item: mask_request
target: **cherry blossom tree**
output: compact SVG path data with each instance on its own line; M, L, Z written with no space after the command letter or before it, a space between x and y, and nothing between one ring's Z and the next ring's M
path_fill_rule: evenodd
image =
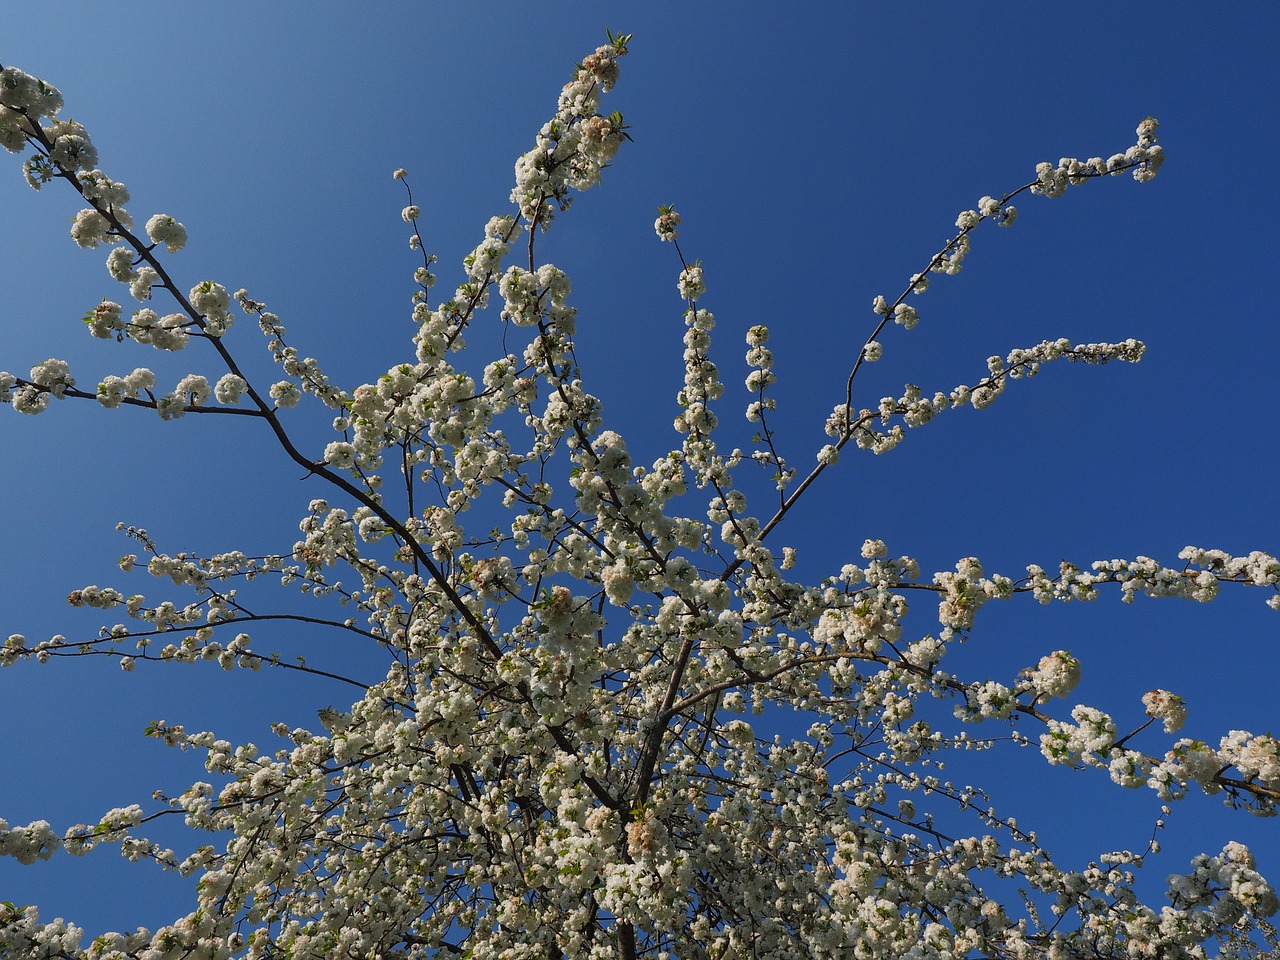
M630 37L613 35L581 61L517 166L509 206L488 220L449 297L435 295L436 267L405 170L403 223L416 255L411 349L374 382L347 389L300 352L261 291L235 291L182 265L187 229L167 212L134 224L129 189L103 171L87 129L64 118L58 89L9 65L0 74L0 145L20 155L31 187L74 190L85 202L70 231L80 248L108 247L107 271L128 293L90 307L83 319L91 337L168 352L192 349L198 370L169 385L145 367L82 384L59 358L0 378L14 412L33 416L70 399L94 402L120 416L225 416L273 434L280 452L325 492L303 508L298 541L274 555L176 553L137 526L121 572L156 578L158 595L89 584L68 599L111 620L92 636L9 637L0 651L4 667L86 656L114 659L125 672L207 661L228 670L286 670L346 683L352 702L320 707L311 729L275 724L273 750L158 721L146 732L167 745L203 754L210 779L67 828L0 821L0 852L25 863L109 847L200 880L191 912L162 927L94 936L21 904L0 903L0 947L12 958L646 957L1098 957L1198 957L1273 949L1277 896L1242 843L1200 855L1154 899L1138 888L1146 849L1106 853L1081 869L1059 865L1027 826L942 770L949 754L996 745L1038 751L1046 764L1103 771L1118 788L1153 790L1170 807L1192 793L1222 794L1236 809L1272 816L1280 799L1280 745L1270 734L1226 730L1212 743L1178 736L1188 711L1178 694L1157 688L1144 697L1145 722L1128 729L1108 709L1070 699L1086 665L1066 650L1044 649L1014 677L962 676L945 665L988 603L1092 601L1106 594L1210 602L1224 586L1253 586L1280 611L1280 560L1188 546L1173 562L1142 557L997 573L970 556L937 573L871 538L819 582L797 582L787 516L853 457L888 453L933 420L962 408L984 410L1047 364L1137 363L1145 345L1049 340L1013 349L955 388L867 399L864 372L921 320L919 304L931 281L956 274L983 230L1013 226L1019 208L1108 177L1150 183L1165 158L1151 117L1138 122L1135 142L1108 156L1040 163L1026 181L959 213L951 238L869 308L866 338L807 460L782 453L769 328L748 329L746 394L724 385L713 357L714 285L680 243L681 214L662 205L653 228L669 247L686 329L675 448L648 465L635 462L576 361L577 316L568 275L540 255L539 241L625 150L628 124L600 104L617 81ZM376 683L272 655L253 636L271 620L350 636L380 668ZM280 379L258 383L246 366L245 318L258 326ZM478 325L502 326L502 353L469 356L466 338ZM182 818L193 840L179 851L154 840L152 824ZM316 445L298 421L308 413L332 422L333 439ZM754 439L743 449L721 439L743 408Z

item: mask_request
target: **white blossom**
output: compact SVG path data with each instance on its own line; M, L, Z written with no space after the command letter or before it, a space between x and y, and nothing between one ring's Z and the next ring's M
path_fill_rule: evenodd
M188 238L186 227L170 215L158 214L150 218L146 225L146 231L153 243L165 245L169 253L176 253L184 247Z

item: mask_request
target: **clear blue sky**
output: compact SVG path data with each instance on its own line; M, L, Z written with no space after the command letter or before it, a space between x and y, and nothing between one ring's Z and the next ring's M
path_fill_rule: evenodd
M872 318L871 297L895 294L949 235L957 212L1030 180L1036 161L1123 151L1139 119L1155 114L1169 159L1155 182L1097 181L1054 201L1024 197L1013 229L980 229L962 275L933 281L915 332L889 331L885 359L859 387L865 404L912 381L932 391L979 379L988 355L1062 336L1077 342L1142 338L1150 350L1140 366L1056 367L1014 385L990 411L949 414L882 459L847 454L778 541L801 547L801 568L814 580L838 568L871 536L939 571L969 554L1014 577L1028 564L1148 555L1172 562L1183 545L1280 552L1274 291L1277 13L1267 5L1131 5L966 4L380 4L368 7L234 2L106 13L100 3L70 0L7 20L0 60L52 81L97 142L104 171L130 185L135 217L170 212L189 227L191 244L172 261L180 277L246 288L280 314L294 342L350 387L409 357L411 273L396 166L408 169L445 290L491 215L506 212L514 158L530 146L572 64L615 28L636 34L608 108L623 111L633 133L601 187L581 197L540 248L573 278L586 382L642 463L671 448L683 329L673 250L652 235L656 206L674 202L683 214L682 249L705 264L728 395L720 413L746 446L743 334L754 323L771 325L786 450L807 465ZM153 414L66 401L35 420L1 412L6 559L0 572L0 630L38 638L97 625L64 607L67 591L94 582L159 596L158 581L116 572L114 559L133 549L113 529L117 520L144 525L170 549L288 551L307 500L324 492L278 457L258 423L194 418L163 425ZM121 670L105 660L29 664L0 673L4 728L0 815L14 824L45 816L59 829L201 777L200 764L141 737L155 718L276 747L266 722L307 723L343 690L193 668ZM1214 742L1230 728L1275 729L1278 616L1257 591L1236 590L1210 606L1103 599L1091 607L989 606L950 669L1006 679L1054 648L1069 647L1086 666L1079 697L1136 722L1143 691L1164 686L1189 700L1188 734ZM0 157L0 367L20 373L49 356L68 358L83 385L148 364L170 383L187 371L214 372L192 349L170 364L152 351L90 340L78 318L104 296L123 299L96 252L77 251L66 232L78 205L67 190L29 191L16 157ZM1149 791L1122 794L1097 775L1073 776L1026 755L997 766L998 799L1065 859L1144 843L1159 803ZM155 925L186 912L185 884L104 849L89 860L0 866L0 896L100 929ZM1198 797L1174 817L1154 881L1229 838L1246 839L1279 877L1275 823L1251 821ZM280 636L309 651L359 670L331 640ZM300 408L290 422L322 444L327 416ZM261 357L260 339L242 319L232 349ZM924 603L917 631L937 629Z

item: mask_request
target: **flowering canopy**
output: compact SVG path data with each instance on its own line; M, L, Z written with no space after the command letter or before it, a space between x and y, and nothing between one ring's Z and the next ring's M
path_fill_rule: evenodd
M1145 851L1109 854L1081 871L1063 868L1010 817L974 808L982 794L938 775L937 756L978 743L970 724L1001 721L1052 764L1101 768L1121 787L1152 789L1168 804L1195 788L1268 816L1280 798L1280 745L1271 735L1228 730L1215 745L1182 737L1148 752L1131 743L1156 720L1173 739L1188 712L1179 695L1155 689L1142 698L1149 722L1130 732L1095 705L1054 705L1076 688L1084 665L1067 650L1048 650L1014 678L960 677L941 665L989 600L1090 601L1114 585L1121 594L1212 601L1224 582L1260 586L1280 610L1280 560L1188 547L1173 567L1145 557L1000 575L970 556L931 576L875 538L818 584L793 581L795 547L778 544L787 514L852 445L882 454L946 411L991 406L1011 383L1054 361L1138 362L1144 344L1046 341L990 358L976 382L930 393L913 384L866 407L854 400L863 364L883 361L890 323L912 330L932 274L957 274L983 221L1012 226L1020 193L1057 197L1092 179L1128 174L1140 184L1154 179L1164 159L1153 118L1139 123L1135 144L1111 156L1039 164L1031 182L959 213L955 234L894 297L874 297L871 329L809 464L783 458L770 423L776 381L766 325L747 331L747 420L759 426L753 449L721 449L718 414L729 401L714 361L706 271L679 252L680 213L661 206L653 229L675 249L686 330L677 447L647 466L636 463L576 364L570 277L537 257L537 240L607 168L628 136L621 114L600 112L630 38L614 35L579 64L531 149L517 160L510 210L489 220L450 299L433 299L435 256L426 253L411 192L401 215L423 264L415 270L413 354L373 382L347 391L295 349L265 302L211 280L179 282L172 264L188 233L173 215L156 214L136 233L127 188L102 172L88 132L61 114L59 91L11 66L0 71L0 145L20 154L32 188L60 181L85 199L70 231L79 247L111 246L106 268L139 307L104 300L84 316L91 336L172 351L200 347L210 368L163 386L147 367L81 388L65 361L51 358L0 382L15 412L35 415L67 397L153 410L166 420L216 413L264 421L285 455L331 489L307 505L296 544L276 556L168 554L143 528L127 527L141 554L122 558L124 573L144 566L176 600L90 584L68 600L122 618L91 637L7 638L0 664L100 653L129 671L156 662L214 661L225 669L322 669L282 663L255 647L248 581L277 579L314 605L289 619L367 640L384 675L346 709L322 708L315 730L275 725L275 752L158 722L147 733L170 745L203 752L212 781L57 832L46 822L0 826L0 851L25 863L117 843L125 855L200 878L194 910L162 928L86 938L69 922L41 920L36 908L0 903L0 947L15 957L137 958L606 957L1200 957L1216 948L1245 951L1278 904L1249 850L1235 842L1169 879L1166 905L1147 904L1134 887ZM256 320L282 379L257 384L238 363L230 342L236 314ZM314 450L296 440L285 409L326 406L337 438ZM169 811L212 841L174 852L147 837L146 823ZM760 464L773 475L778 505L765 515L748 501L742 476ZM504 325L503 356L469 357L464 335L480 322ZM933 624L906 618L911 593L937 596ZM773 735L800 722L803 737Z

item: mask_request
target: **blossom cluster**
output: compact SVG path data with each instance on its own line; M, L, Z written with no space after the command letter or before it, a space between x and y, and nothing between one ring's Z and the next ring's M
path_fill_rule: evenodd
M536 147L519 158L516 163L516 183L510 197L528 222L546 228L556 209L565 210L570 202L570 189L582 191L598 182L603 169L614 156L626 136L621 114L599 115L600 96L612 88L619 75L619 59L626 54L629 37L619 35L583 59L570 82L561 90L557 113L539 131Z
M1059 360L1101 365L1114 360L1133 363L1141 359L1146 345L1132 339L1114 343L1094 343L1074 345L1064 338L1054 341L1044 341L1033 347L1013 350L1006 357L992 356L987 361L988 375L973 385L960 384L948 392L938 391L928 397L918 385L906 384L900 397L883 397L876 410L864 408L855 415L848 403L837 405L826 421L825 432L844 443L853 438L858 447L880 454L890 451L905 439L905 428L915 428L930 422L942 412L970 406L978 410L986 409L1002 395L1009 380L1035 376L1044 363Z
M1130 169L1137 182L1148 182L1156 176L1164 160L1163 148L1158 144L1155 134L1159 122L1149 116L1137 126L1137 142L1124 152L1115 154L1108 158L1094 157L1084 161L1073 158L1063 158L1055 165L1044 161L1037 166L1037 183L1031 192L1053 198L1063 195L1069 187L1083 184L1089 179L1108 175L1116 176Z

